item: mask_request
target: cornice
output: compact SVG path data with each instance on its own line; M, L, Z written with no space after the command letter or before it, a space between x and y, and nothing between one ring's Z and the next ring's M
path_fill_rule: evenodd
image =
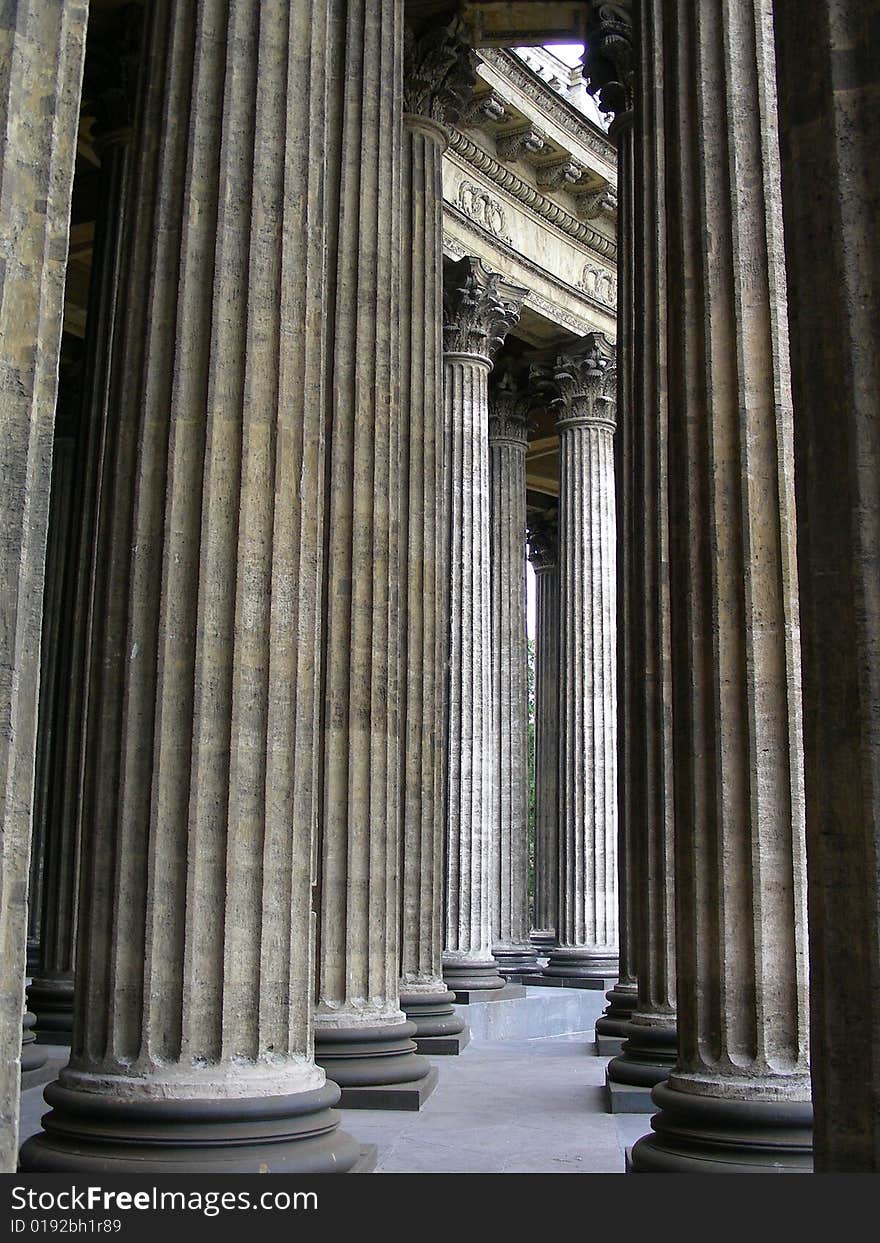
M487 238L493 244L493 248L512 260L530 274L556 285L564 292L586 302L605 316L614 319L615 309L579 286L571 286L519 252L477 223L466 216L453 205L444 202L444 211L466 229ZM530 289L523 304L543 315L550 322L555 323L579 337L596 327L587 315L579 316L568 311L555 302ZM452 258L459 259L471 253L467 246L444 230L443 245L445 253Z
M450 149L509 195L536 213L543 220L563 233L581 242L596 254L608 260L616 260L617 252L616 243L574 216L524 181L514 172L497 161L460 131L453 128L450 139Z
M616 168L617 158L616 145L599 127L560 95L552 91L544 81L512 52L505 49L484 48L478 53L481 59L495 68L532 100L547 118L555 122L574 139L598 155L607 163Z

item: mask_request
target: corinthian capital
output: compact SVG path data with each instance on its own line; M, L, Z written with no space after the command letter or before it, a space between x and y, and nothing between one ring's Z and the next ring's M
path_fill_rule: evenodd
M405 33L404 113L424 117L446 126L456 124L472 100L475 81L476 55L461 36L456 22L448 26L433 26L417 35L407 26Z
M558 511L556 506L530 513L528 517L527 527L528 557L536 573L553 568L557 565L558 547Z
M633 108L634 80L636 62L631 5L626 3L594 3L588 22L586 50L584 58L584 70L592 89L598 92L602 109L618 117Z
M533 393L529 385L529 374L527 366L516 361L507 359L503 364L496 364L489 387L489 441L508 441L525 450L528 442L529 415L535 404Z
M447 352L476 354L490 360L518 319L526 290L511 284L485 266L481 260L466 256L449 267L444 280L444 344Z
M616 385L617 379L615 346L600 332L591 332L565 350L558 353L553 365L533 368L533 379L538 389L546 393L548 404L558 410L558 428L592 424L614 430L616 425Z

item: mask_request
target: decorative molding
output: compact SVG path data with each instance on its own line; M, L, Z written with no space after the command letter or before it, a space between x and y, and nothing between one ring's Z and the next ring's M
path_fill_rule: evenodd
M452 129L449 148L495 184L563 233L578 240L603 258L616 259L617 253L616 241L608 238L575 217L524 181L514 172L500 163L474 143L458 129Z
M494 237L509 241L509 237L506 231L505 213L499 201L480 187L469 181L463 181L459 186L457 204L460 210Z
M491 270L478 258L464 256L445 273L443 293L444 317L444 347L447 353L468 353L490 360L518 319L526 290L507 281L498 273Z
M535 103L547 118L555 122L573 138L602 158L604 162L616 167L616 147L613 141L600 129L566 100L552 91L544 80L516 57L515 53L500 49L482 48L479 54L480 59L494 68Z
M615 309L604 303L594 294L577 286L571 286L513 248L510 244L494 239L497 250L540 280L544 280L559 287L564 294L586 299L606 316ZM564 309L557 303L545 298L531 289L525 299L524 304L537 311L551 322L555 323L579 336L583 336L593 326L587 317L580 317ZM444 232L443 245L445 253L451 258L458 259L470 253L469 249L456 238ZM485 232L451 205L446 203L443 209L466 228L479 233Z
M531 155L539 154L546 145L547 140L538 129L529 124L498 137L496 144L497 153L503 160L520 159L526 159Z
M616 308L617 302L617 295L616 280L614 274L607 269L599 267L593 264L587 263L584 267L579 282L579 287L600 303L612 309Z
M575 184L584 176L587 171L584 167L567 154L561 157L536 167L536 180L539 186L552 189L568 189L570 193Z

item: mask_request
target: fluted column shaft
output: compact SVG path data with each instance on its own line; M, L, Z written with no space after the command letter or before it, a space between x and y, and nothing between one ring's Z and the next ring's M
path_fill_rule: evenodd
M327 215L338 227L330 256L332 287L328 342L329 440L321 780L319 945L315 1029L317 1061L344 1090L343 1104L359 1103L345 1090L424 1079L430 1064L415 1056L414 1028L400 1008L401 672L404 653L400 593L405 561L401 533L402 508L399 332L403 41L403 0L362 0L338 7L334 46L342 68L331 104L329 146L338 160L328 186Z
M558 947L551 951L547 974L603 978L617 974L618 940L616 693L616 569L614 446L616 376L612 367L599 367L588 341L586 353L572 365L561 359L557 372L570 387L560 400L559 585L560 626L559 667L559 854Z
M115 82L94 104L98 114L95 137L101 159L99 198L91 274L84 372L68 442L66 477L62 478L57 451L53 474L53 508L49 527L57 526L59 536L54 561L59 582L58 595L49 606L64 623L55 635L51 670L46 669L46 652L40 702L41 728L45 719L44 754L38 758L45 773L46 794L42 809L46 847L42 902L43 913L39 964L28 992L28 1004L37 1016L37 1032L46 1042L68 1044L72 1033L79 862L81 847L89 643L91 630L100 473L108 422L109 368L119 323L121 241L128 194L131 137L129 103ZM107 52L121 57L140 36L136 25L121 34ZM89 92L91 73L87 57L85 88Z
M324 462L322 325L326 293L325 215L322 198L327 77L336 49L329 5L291 6L281 0L163 0L149 9L124 242L125 296L112 370L92 629L77 990L71 1063L45 1093L53 1111L21 1154L24 1169L160 1170L191 1168L236 1171L349 1169L359 1154L327 1108L339 1095L312 1059L312 859L317 806L314 759L319 703L315 637L319 630ZM292 119L306 115L309 143L291 141Z
M447 453L446 477L450 498L450 669L449 673L446 933L443 959L444 977L453 990L502 987L492 952L492 784L494 780L491 633L490 529L488 380L493 352L517 317L523 292L508 286L478 262L465 258L448 271L444 289L445 354L444 365L444 400Z
M490 575L493 731L494 769L492 816L493 832L492 949L501 967L508 970L536 969L536 954L529 940L529 811L528 664L525 566L526 502L527 396L500 382L490 390L489 407Z
M451 497L450 629L447 896L444 978L453 985L465 971L483 987L501 987L491 950L491 820L493 783L490 579L489 548L488 413L487 384L491 364L488 358L446 354L444 364L444 395L450 469Z
M443 127L411 114L404 116L402 177L401 370L401 407L405 427L402 450L406 524L405 668L404 672L401 951L401 992L448 995L442 976L443 918L444 747L443 717L448 636L446 629L446 594L448 545L446 498L443 483L442 322L442 155L449 140Z
M662 54L653 25L651 3L642 8L640 55L651 71L639 77L639 104L643 125L635 173L634 231L636 252L641 256L634 281L633 398L629 447L633 469L628 500L631 549L626 646L629 653L628 753L630 757L627 809L633 828L633 868L639 916L636 944L637 1001L624 1032L626 1038L621 1057L614 1059L607 1070L611 1080L648 1087L665 1079L676 1058L674 809L673 796L668 497L668 390L665 383L667 270L662 91L663 75Z
M791 323L801 620L803 633L806 818L808 842L812 1090L815 1113L815 1159L818 1172L880 1172L880 793L880 609L877 554L880 543L880 422L876 409L880 378L880 258L876 239L880 208L880 151L876 135L880 98L877 46L880 12L877 0L810 0L796 6L775 3L788 291Z
M402 787L400 967L400 1003L407 1018L416 1024L416 1037L424 1051L458 1052L463 1043L464 1022L453 1009L454 997L442 979L444 915L444 837L446 821L447 736L445 726L448 657L449 497L444 478L442 157L450 139L447 124L458 118L461 102L472 94L474 54L454 29L431 26L418 34L409 26L405 33L404 78L404 123L401 178L401 287L400 304L401 459L402 515L401 545L405 560L405 586L402 590Z
M535 903L533 940L540 948L552 945L556 938L558 890L558 701L559 589L555 525L552 534L530 528L530 559L534 568L536 589L535 686Z
M617 220L618 265L617 270L617 426L615 438L615 471L617 610L617 676L618 698L617 735L618 847L617 853L619 966L617 982L607 995L608 1006L595 1027L598 1034L621 1038L638 997L636 951L639 918L637 842L639 829L634 817L632 793L632 770L637 761L631 724L642 672L634 658L632 639L632 609L637 606L632 590L637 526L634 503L633 414L633 343L635 328L634 289L635 254L634 223L634 115L629 94L608 131L616 141L618 201Z
M765 0L738 0L720 10L669 0L651 11L663 45L667 256L669 270L667 343L669 520L679 1057L667 1081L655 1089L654 1135L638 1142L632 1156L639 1170L802 1170L811 1168L807 1035L805 869L797 580L795 562L792 433L771 7Z
M16 0L4 6L0 24L0 333L3 344L3 365L0 369L0 456L5 468L0 504L0 576L3 586L0 638L0 1000L0 1170L13 1172L16 1161L22 1014L27 931L27 895L34 779L45 545L47 533L53 434L71 198L87 11L87 0L68 0L48 6L38 0Z

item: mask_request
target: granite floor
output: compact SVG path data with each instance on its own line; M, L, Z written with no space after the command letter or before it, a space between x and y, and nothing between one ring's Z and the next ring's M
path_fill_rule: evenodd
M605 1112L603 1086L606 1061L591 1052L592 1031L537 1038L471 1042L461 1056L433 1059L441 1070L438 1086L419 1112L343 1110L343 1128L365 1143L377 1143L379 1150L378 1172L612 1173L624 1171L624 1149L649 1130L648 1115L611 1115ZM34 1087L22 1093L21 1140L36 1131L43 1111L42 1087Z
M436 1090L418 1113L343 1110L344 1128L362 1140L379 1146L378 1172L611 1173L624 1171L624 1149L649 1130L648 1115L609 1115L604 1108L604 1071L608 1060L589 1052L593 1031L559 1036L519 1040L473 1041L460 1057L436 1059L442 1073Z

